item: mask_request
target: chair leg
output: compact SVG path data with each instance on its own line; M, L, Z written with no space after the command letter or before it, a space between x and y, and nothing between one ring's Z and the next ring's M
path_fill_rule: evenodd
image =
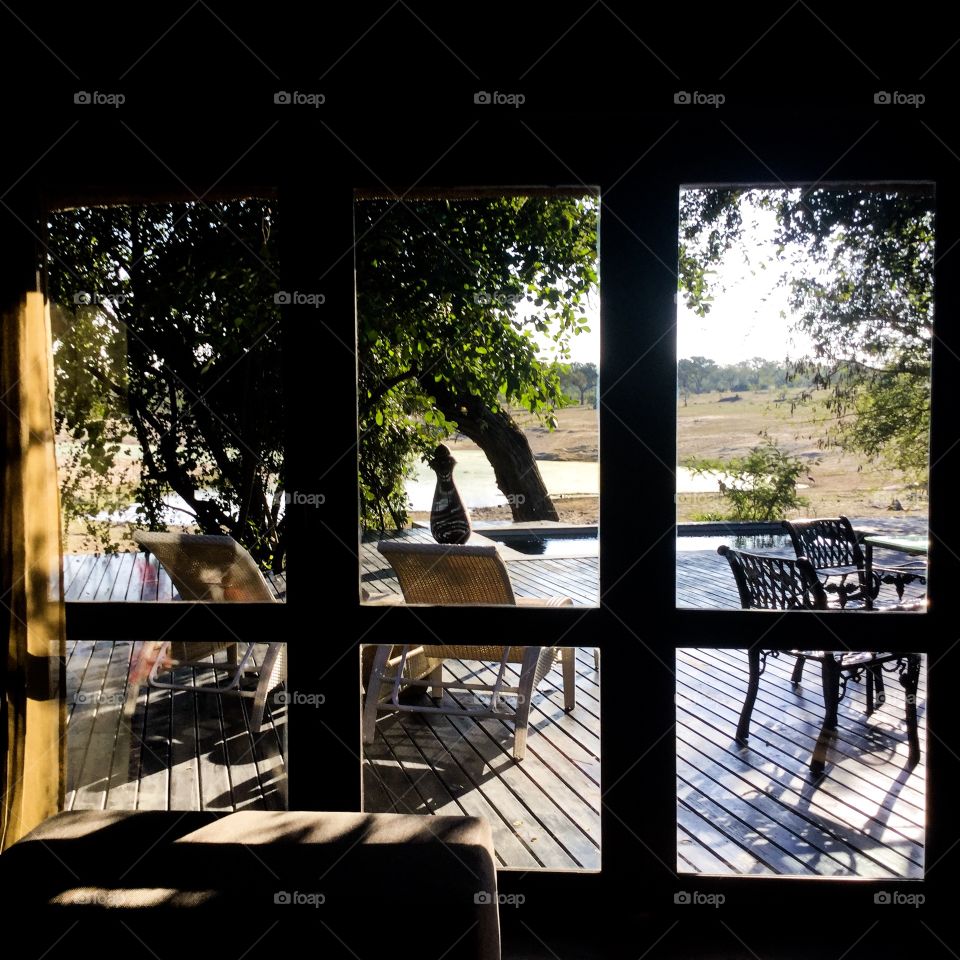
M367 744L373 743L375 736L380 691L384 678L385 668L392 649L390 645L378 645L371 669L364 700L362 716L362 743Z
M920 654L910 654L908 658L907 669L900 679L904 688L906 705L905 712L908 731L909 751L909 763L911 767L917 764L920 759L920 751L917 716L917 707L916 703L920 668Z
M867 668L866 675L866 712L868 716L885 703L885 692L882 671L880 664Z
M792 673L791 680L792 683L795 687L801 683L802 675L806 658L803 656L797 656L796 662Z
M824 721L810 763L810 769L816 775L822 774L825 768L828 742L837 728L840 678L840 667L836 660L828 654L821 662L821 675L824 703Z
M564 690L564 709L568 712L573 710L576 705L576 647L563 647L561 651L562 667Z
M527 646L524 651L518 684L517 704L515 715L514 748L513 755L515 760L520 761L524 760L526 745L531 705L534 692L534 683L539 658L543 648Z
M429 690L429 694L433 699L438 700L442 699L443 693L442 683L443 665L441 662L429 675L429 679L431 686Z
M749 648L748 653L748 663L749 673L747 690L736 733L736 742L742 746L748 743L750 722L759 687L760 667L760 651L756 648Z
M593 651L594 665L595 671L599 672L600 666L600 649L596 646Z
M260 733L267 699L271 691L271 680L277 660L281 653L281 643L270 643L267 652L261 665L258 682L251 711L250 728L252 733Z

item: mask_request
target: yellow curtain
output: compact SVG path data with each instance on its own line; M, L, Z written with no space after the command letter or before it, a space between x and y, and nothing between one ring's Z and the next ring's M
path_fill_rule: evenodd
M3 469L0 520L0 649L6 651L1 676L3 713L0 778L2 793L0 850L5 848L63 806L65 767L65 647L59 502L54 443L52 354L49 312L40 293L28 292L16 303L0 307L0 421L3 425Z

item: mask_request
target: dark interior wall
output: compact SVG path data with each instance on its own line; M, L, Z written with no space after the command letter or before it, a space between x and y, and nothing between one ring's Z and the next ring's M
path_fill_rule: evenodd
M960 569L960 533L952 503L960 448L952 395L960 368L960 340L956 327L960 143L949 81L960 57L945 23L886 18L872 7L675 8L649 19L643 7L603 3L569 12L546 4L451 7L381 3L336 12L276 3L253 14L223 3L156 10L134 26L122 5L59 11L55 17L16 1L0 11L3 143L0 153L0 284L5 294L23 282L12 266L42 231L44 205L141 199L202 199L275 189L283 208L283 288L325 294L323 310L285 309L287 444L292 488L325 493L325 509L303 510L291 533L288 605L255 611L78 605L67 612L71 635L97 638L234 632L289 640L291 687L326 694L324 712L292 706L290 786L293 807L354 810L359 805L357 643L446 635L602 646L603 655L604 870L595 876L501 874L501 890L527 894L523 917L504 917L507 926L546 920L569 937L608 925L611 955L640 955L680 914L676 909L672 651L690 644L889 648L896 644L929 652L929 802L927 906L908 917L874 911L871 892L859 884L789 882L789 912L784 884L759 880L698 881L698 888L727 894L723 917L698 916L695 928L730 939L722 924L776 920L804 910L823 918L836 954L878 920L860 949L880 950L899 930L918 934L931 953L940 948L923 923L956 950L955 937L944 924L959 847L949 780L957 771L960 742L950 704L957 632L950 597ZM822 179L931 180L937 183L939 252L931 492L931 611L924 617L852 618L826 628L806 618L673 610L674 421L661 413L674 399L677 186L704 182L811 183ZM602 201L602 607L586 611L377 612L357 604L352 191L464 185L599 185ZM674 104L677 91L723 93L720 107ZM524 95L521 107L473 104L479 90ZM325 95L321 107L273 103L278 90ZM923 93L922 106L873 103L877 91ZM122 105L73 103L77 91L124 96ZM849 931L832 918L857 916Z

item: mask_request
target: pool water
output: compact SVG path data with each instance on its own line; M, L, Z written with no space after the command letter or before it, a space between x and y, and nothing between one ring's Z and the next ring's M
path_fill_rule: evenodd
M484 533L488 538L526 555L548 557L554 556L571 557L598 557L598 540L596 536L590 537L559 536L551 537L533 535L527 536L500 536Z
M701 551L716 551L720 545L726 545L736 549L751 552L757 551L786 550L791 550L791 541L789 536L785 534L770 534L766 535L734 536L681 536L676 539L676 552Z

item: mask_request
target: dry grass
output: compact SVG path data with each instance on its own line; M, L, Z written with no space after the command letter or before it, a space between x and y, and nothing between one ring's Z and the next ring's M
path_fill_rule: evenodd
M810 466L801 482L808 486L800 492L810 503L801 514L815 516L890 516L888 509L895 499L911 514L926 513L928 503L909 487L902 473L838 449L820 449L819 442L825 431L824 424L816 422L810 406L798 407L791 414L790 403L774 403L779 391L740 394L741 401L721 403L718 393L691 395L686 406L680 401L678 405L678 463L690 457L727 459L745 454L752 447L762 442L761 432L765 431L778 446L803 459ZM729 508L718 494L682 494L678 496L678 521L692 520L698 514L712 512L727 513ZM801 391L788 391L788 398Z

